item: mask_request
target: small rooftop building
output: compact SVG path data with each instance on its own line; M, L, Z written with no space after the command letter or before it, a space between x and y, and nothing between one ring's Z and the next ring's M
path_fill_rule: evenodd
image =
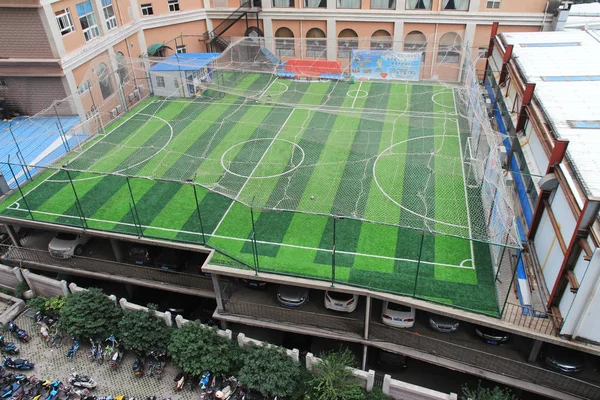
M201 89L202 82L210 82L212 79L212 61L220 55L220 53L185 53L181 54L175 53L152 66L149 70L150 79L154 95L167 97L171 96L182 97L192 97L198 94Z

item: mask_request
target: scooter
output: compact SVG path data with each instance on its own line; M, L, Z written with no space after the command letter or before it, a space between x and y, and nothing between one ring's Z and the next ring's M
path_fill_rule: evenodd
M113 368L117 369L118 368L123 357L123 353L121 349L117 347L109 361L109 365Z
M0 352L9 354L13 355L17 355L19 353L19 349L17 345L14 343L5 341L3 336L0 336Z
M71 347L69 349L65 355L68 358L72 360L75 356L79 348L79 341L76 339L74 339L74 345Z
M50 389L50 391L48 395L45 399L46 400L52 400L56 398L62 388L62 384L59 380L52 382L48 385L47 385Z
M134 375L137 377L142 377L144 374L144 364L141 358L137 358L133 365L133 367Z
M7 327L9 331L13 333L13 335L23 342L29 342L30 338L26 331L18 327L13 321L9 321Z
M7 368L21 370L29 370L33 369L35 364L25 359L13 359L9 357L5 357L2 366Z
M175 377L174 381L176 382L176 388L175 386L176 391L180 391L184 388L185 382L185 374L182 372L181 372Z
M97 385L96 381L92 378L88 376L80 375L76 373L71 373L69 380L69 384L76 387L90 389L94 389Z

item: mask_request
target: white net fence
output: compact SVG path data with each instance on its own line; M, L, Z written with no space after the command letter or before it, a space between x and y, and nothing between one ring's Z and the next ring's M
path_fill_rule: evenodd
M67 141L66 149L46 164L63 165L75 172L123 175L181 182L190 181L242 203L258 208L342 216L500 244L517 245L512 202L506 187L498 153L499 137L490 127L470 52L461 47L458 36L435 44L430 52L422 42L396 44L388 38L344 38L331 41L326 38L232 38L230 46L218 55L175 54L164 58L101 60L88 73L78 94L52 106L44 113L80 118L67 129L55 127ZM36 161L10 158L35 173ZM31 140L32 144L51 131L42 130ZM2 141L20 143L3 133ZM28 119L35 124L40 115Z

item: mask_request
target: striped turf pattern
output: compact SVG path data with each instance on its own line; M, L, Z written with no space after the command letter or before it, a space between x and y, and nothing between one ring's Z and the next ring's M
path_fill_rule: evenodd
M404 153L437 153L457 157L460 152L457 134L465 141L469 124L459 120L462 130L442 118L427 118L430 113L454 109L452 90L440 86L375 83L308 83L284 82L288 89L282 93L282 84L272 84L264 95L281 104L308 104L357 109L352 116L299 108L259 106L227 94L216 100L166 102L150 99L137 107L107 130L111 133L93 144L70 164L74 169L93 171L120 171L126 175L162 177L206 175L207 179L226 187L231 198L246 193L262 193L266 204L273 204L284 190L289 192L278 208L309 210L315 196L326 208L325 213L337 214L333 205L377 221L379 211L390 206L370 173L376 156L395 142ZM485 244L474 243L472 254L469 240L352 219L294 212L254 210L254 219L260 270L332 280L332 250L335 224L335 281L424 298L490 314L498 314L489 250ZM177 241L203 242L191 185L137 178L70 173L88 227ZM462 178L452 181L429 178L430 158L417 156L405 163L402 153L386 161L393 163L393 175L376 172L385 190L404 206L419 213L427 212L437 217L421 228L435 230L436 219L448 221L460 214L457 221L466 225L466 193L471 203L479 202L477 192L465 191ZM253 267L252 221L249 207L198 186L198 201L208 245ZM25 187L27 205L34 211L34 219L78 226L83 224L66 172L46 171ZM302 174L278 176L287 165L276 162L279 154L272 140L275 136L298 144L305 151ZM225 174L219 162L222 155L237 144L237 151L229 151L230 167L261 164L260 173L277 177L265 180ZM392 129L392 121L367 115L370 109L402 111L407 107L411 110L402 129ZM2 215L29 218L24 201L16 193L1 205ZM255 90L269 83L269 75L237 75L239 89ZM415 227L415 215L396 208L395 224ZM243 266L217 252L212 262ZM147 161L149 149L160 148L168 142L167 151ZM414 192L426 188L426 202L415 205ZM435 169L450 168L443 157L435 158ZM237 125L218 124L226 117L240 121ZM367 96L345 96L360 87ZM358 199L347 193L366 192ZM331 168L317 168L316 165L331 163ZM170 127L152 114L171 122ZM369 159L367 166L354 161ZM17 200L20 210L12 209Z

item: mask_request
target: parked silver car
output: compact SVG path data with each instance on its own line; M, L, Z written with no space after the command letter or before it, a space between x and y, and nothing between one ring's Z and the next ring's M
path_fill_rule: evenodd
M85 235L59 232L48 244L48 251L52 257L60 259L66 259L70 258L74 255L81 255L83 252L83 246L89 241L90 237Z
M291 286L283 285L278 286L277 299L283 306L293 308L297 308L301 307L309 301L309 289L307 288Z

